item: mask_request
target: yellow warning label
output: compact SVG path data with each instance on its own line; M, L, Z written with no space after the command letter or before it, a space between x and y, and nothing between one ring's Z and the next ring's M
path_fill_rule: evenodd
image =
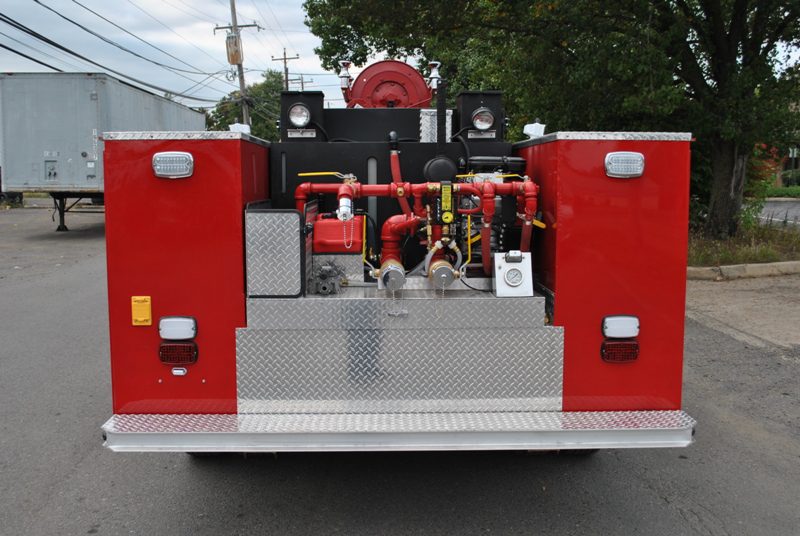
M445 211L452 211L452 184L448 183L442 183L441 188L442 210Z
M151 296L132 296L131 299L132 323L133 326L148 326L152 325L151 300Z

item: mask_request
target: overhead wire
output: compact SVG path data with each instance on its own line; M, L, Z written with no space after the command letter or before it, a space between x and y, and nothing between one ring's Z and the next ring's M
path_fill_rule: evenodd
M284 30L279 20L271 6L268 0L264 0L265 5L271 14L278 28L281 32L285 38L288 44L287 48L291 48L296 55L297 53L297 47L295 47Z
M181 12L197 20L205 23L209 23L213 25L217 23L211 20L204 16L199 16L191 12L172 3L168 0L160 0L164 3L168 5L176 10Z
M191 71L171 66L149 58L122 45L106 37L78 22L68 17L57 10L45 4L39 0L31 0L35 3L48 10L56 15L86 32L115 47L136 57L160 67L178 73L185 73L199 75L206 75L210 73L199 71Z
M227 66L218 59L211 55L207 52L190 41L185 37L138 5L132 0L125 0L148 17L180 38L188 44L202 53L211 59L216 63L227 69Z
M202 71L202 69L193 65L188 63L184 60L155 45L133 33L122 26L99 13L86 6L77 0L72 0L72 2L117 28L146 45L176 60L180 63L197 71Z
M192 100L206 102L217 102L217 100L194 97L190 97L174 91L145 81L134 77L90 59L83 55L59 43L28 27L16 20L0 12L0 22L4 22L20 31L29 35L58 49L86 62L101 68L116 75L145 87L177 96L184 97L188 97Z
M37 48L29 44L19 40L3 32L0 32L0 36L1 35L12 41L44 56L53 60L69 66L79 71L83 70L83 68L75 64L61 58L55 56Z
M42 65L51 69L58 72L65 72L58 68L47 63L32 57L24 53L14 49L4 44L0 43L0 47L36 63Z
M135 34L119 24L85 5L77 0L72 0L72 2L130 36L142 43L159 52L198 72L203 72L201 68L191 64L179 57L174 55L160 47L155 45ZM226 72L224 70L213 73L202 73L211 75L215 80L232 87L237 87L232 82L220 77L220 73ZM206 85L209 89L226 95L226 92L220 89Z

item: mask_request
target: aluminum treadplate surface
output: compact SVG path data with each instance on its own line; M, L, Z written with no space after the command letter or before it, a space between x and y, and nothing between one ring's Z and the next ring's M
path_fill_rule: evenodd
M237 384L240 413L317 413L528 411L560 411L562 400L562 364L563 332L558 326L536 329L480 329L443 331L439 329L395 330L254 330L250 328L237 330Z
M103 425L107 448L117 451L189 451L232 452L402 450L501 450L516 449L539 450L603 448L681 447L691 444L695 421L683 411L624 411L620 412L552 412L341 414L159 415L115 415Z

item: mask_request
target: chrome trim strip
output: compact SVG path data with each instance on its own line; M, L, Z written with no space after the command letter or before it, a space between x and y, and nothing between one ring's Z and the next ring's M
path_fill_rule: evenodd
M264 146L270 146L270 142L241 132L225 131L137 131L125 132L114 131L103 133L102 138L104 141L161 140L244 140Z
M520 141L513 144L513 148L517 149L558 140L584 140L607 141L676 141L687 142L692 140L692 134L688 132L611 132L589 131L567 131L547 134L541 137Z

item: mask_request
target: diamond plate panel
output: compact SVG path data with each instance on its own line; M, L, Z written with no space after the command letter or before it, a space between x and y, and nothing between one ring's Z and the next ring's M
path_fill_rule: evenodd
M301 218L299 213L292 211L247 211L246 216L246 239L247 279L248 294L262 296L297 296L302 293L304 273L302 267L303 254L300 236Z
M435 143L437 136L437 109L420 109L420 143ZM449 141L452 134L452 118L453 110L447 110L446 115L446 137Z
M297 330L258 330L250 328L237 330L237 381L240 409L255 412L319 412L330 413L452 411L544 411L561 409L563 337L562 327L480 329L415 329L411 335L407 330L379 329Z
M415 433L438 432L550 432L569 430L598 431L647 430L679 430L693 428L697 422L683 411L626 411L622 412L545 412L475 413L338 414L238 415L212 415L140 414L114 415L102 427L108 433L285 433L387 433L396 432Z
M456 323L465 326L480 325L485 328L522 328L533 329L543 327L545 298L539 296L527 298L498 298L485 292L469 291L448 292L443 299L440 293L429 291L405 291L397 294L398 298L392 299L391 295L373 288L347 288L341 294L330 296L308 296L298 299L250 299L247 303L248 328L274 330L325 329L428 329L439 328L444 332L449 332Z
M241 132L225 131L132 131L128 132L103 132L103 139L108 140L245 140L266 146L270 146L269 142Z
M684 132L618 132L588 131L567 131L551 133L542 136L514 143L514 147L518 148L552 142L556 140L582 140L605 141L691 141L692 134Z

